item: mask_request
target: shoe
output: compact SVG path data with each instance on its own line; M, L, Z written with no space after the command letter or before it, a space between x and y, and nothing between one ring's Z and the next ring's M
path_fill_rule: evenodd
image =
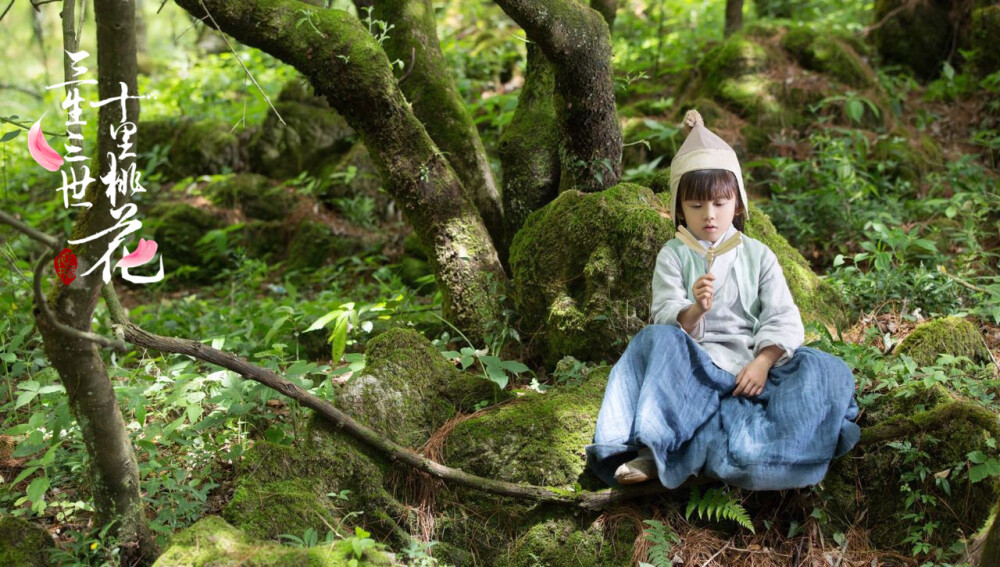
M625 485L641 483L658 476L655 462L648 448L640 451L638 457L619 466L616 470L614 476L617 483Z

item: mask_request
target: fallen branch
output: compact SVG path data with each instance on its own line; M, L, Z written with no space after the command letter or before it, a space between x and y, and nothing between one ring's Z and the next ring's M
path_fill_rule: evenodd
M357 440L379 451L392 461L397 461L447 482L496 495L569 505L588 510L604 509L634 498L668 493L668 489L657 483L649 483L626 489L607 489L599 491L576 491L508 482L476 476L438 463L392 441L380 434L362 425L324 399L320 398L273 372L255 365L230 353L213 348L194 340L160 336L147 332L130 321L112 285L107 284L101 289L113 323L115 335L134 345L174 354L184 354L238 373L243 377L264 385L312 409L335 426ZM8 224L55 250L59 242L53 237L34 230L6 214L0 212L0 221ZM40 276L46 257L36 272L36 287Z

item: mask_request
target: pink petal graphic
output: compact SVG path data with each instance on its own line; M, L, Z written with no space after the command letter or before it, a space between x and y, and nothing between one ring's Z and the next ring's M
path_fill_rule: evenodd
M28 140L28 146L30 154L40 166L49 171L55 171L59 169L64 161L61 155L51 148L47 142L41 130L41 118L29 129Z
M120 267L129 268L140 266L152 259L156 252L158 246L156 242L152 240L147 240L140 238L140 241L135 250L121 259L115 266L115 270ZM127 254L127 248L123 247Z

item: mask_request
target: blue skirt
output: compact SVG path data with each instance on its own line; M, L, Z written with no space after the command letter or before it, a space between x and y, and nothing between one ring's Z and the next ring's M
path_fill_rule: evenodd
M679 327L667 325L649 325L637 334L611 371L596 426L593 444L586 447L588 466L603 481L615 487L614 472L619 465L635 457L643 446L651 448L662 485L675 489L691 476L712 477L734 486L754 490L778 490L811 486L822 480L832 459L849 451L860 439L860 429L853 421L858 415L852 371L839 358L815 349L800 346L789 361L770 370L763 392L754 398L732 395L736 376L715 366L707 353Z

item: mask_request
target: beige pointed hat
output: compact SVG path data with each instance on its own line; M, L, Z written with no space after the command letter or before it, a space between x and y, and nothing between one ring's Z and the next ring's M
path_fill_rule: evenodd
M671 218L676 218L677 192L680 179L686 172L707 169L721 169L733 172L738 183L740 194L744 207L749 207L739 162L735 152L728 144L717 135L706 128L702 117L698 111L692 109L685 114L684 123L691 130L671 163L670 181L671 197Z

